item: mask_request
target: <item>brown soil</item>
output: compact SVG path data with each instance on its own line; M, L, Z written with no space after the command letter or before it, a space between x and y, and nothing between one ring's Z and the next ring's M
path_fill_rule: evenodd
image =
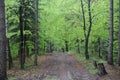
M96 80L96 77L95 77L88 72L88 71L83 68L83 64L77 61L75 57L76 56L66 54L64 53L55 53L53 54L49 54L39 57L39 61L41 61L41 63L36 67L34 67L34 70L32 66L30 70L30 68L27 70L23 70L22 72L19 70L13 70L12 68L11 72L9 69L8 74L8 75L12 75L13 73L13 76L16 76L16 79L14 80Z
M76 57L74 55L70 55L65 53L59 53L55 52L57 53L52 53L41 56L38 57L38 64L39 62L38 66L34 67L36 66L31 66L30 64L30 66L25 68L25 70L21 70L17 68L14 68L10 70L8 70L8 76L11 77L11 76L15 78L13 79L13 78L9 80L119 80L120 80L120 71L119 67L113 66L108 65L107 62L105 65L104 63L107 73L108 71L108 74L104 76L100 77L97 74L95 75L90 74L84 67L85 67L85 63L82 63L76 60ZM33 61L29 59L27 62Z
M106 63L104 63L106 70L108 74L104 76L96 78L98 79L96 80L120 80L120 67L114 65L114 66L109 65Z

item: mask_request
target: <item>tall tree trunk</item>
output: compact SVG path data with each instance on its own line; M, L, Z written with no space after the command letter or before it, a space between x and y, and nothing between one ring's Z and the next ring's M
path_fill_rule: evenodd
M68 48L68 41L66 39L65 43L65 47L67 52L69 51Z
M86 37L86 44L85 42L86 49L85 53L86 57L86 59L89 59L88 47L90 34L91 32L92 23L91 12L91 5L90 0L88 0L88 10L89 18L89 22L88 33Z
M26 56L29 57L30 55L28 46L26 46Z
M76 40L77 46L77 52L80 53L80 40L78 39Z
M84 26L83 27L85 39L86 37L86 24L85 13L84 9L83 0L80 0L81 2L82 13L83 17L82 15L83 19Z
M98 41L98 47L99 45L98 51L99 55L98 55L100 59L101 57L101 40L99 36Z
M114 33L113 26L113 17L114 19L113 14L113 0L110 0L110 35L109 44L109 48L108 59L107 63L108 61L108 64L113 65L113 31Z
M91 11L91 7L90 0L88 0L88 10L89 20L89 24L87 34L86 31L86 23L85 14L83 2L84 1L80 0L81 2L81 6L82 10L83 20L84 26L83 27L85 39L85 55L86 59L89 59L88 47L89 45L88 46L89 42L89 39L91 31L92 24Z
M20 1L19 14L19 20L20 34L20 56L19 54L20 58L20 68L23 69L24 69L24 41L23 28L24 28L23 23L23 7L22 0Z
M53 50L54 45L50 40L49 45L51 54L52 53L54 49Z
M89 59L88 48L88 39L86 33L86 24L85 13L84 9L83 0L79 0L81 1L81 6L82 10L83 20L84 26L83 27L85 40L85 55L86 59Z
M117 62L120 67L120 0L119 1L119 26L118 30L119 28L118 35L118 57Z
M24 41L23 45L24 43L24 51L23 49L24 53L23 51L24 57L24 63L25 63L27 52L27 42L26 44L27 39L27 35L26 34L22 35L24 36L23 43ZM27 26L28 28L27 23L26 17L27 19L26 15L27 16L25 12L25 9L23 13L24 13L24 17L23 21L24 19L23 23L24 27L24 31L27 30Z
M13 59L12 58L10 46L9 39L7 39L7 43L8 55L8 64L9 64L8 68L11 69L13 66Z
M34 65L37 66L38 63L37 62L38 49L38 0L35 0L35 11L36 9L35 14L35 41L34 46L35 50L34 54L35 53Z
M6 67L6 33L5 20L5 7L4 0L1 0L0 3L0 80L7 80Z
M89 59L88 48L88 40L89 40L87 36L85 39L85 55L86 59Z

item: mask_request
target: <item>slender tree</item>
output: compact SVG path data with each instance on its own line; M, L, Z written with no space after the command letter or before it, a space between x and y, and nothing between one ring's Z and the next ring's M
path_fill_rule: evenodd
M76 40L77 48L77 52L80 53L80 40L78 39Z
M8 65L9 65L8 67L10 70L13 66L13 59L12 58L10 46L9 39L7 39L7 49L8 61Z
M85 55L86 59L89 59L88 47L90 34L91 32L92 22L91 9L91 0L88 0L87 4L88 2L88 12L89 18L89 22L88 31L86 28L86 24L85 13L84 9L83 0L79 0L81 1L81 5L83 18L83 23L84 23L83 27L85 39Z
M101 58L101 38L99 36L98 41L98 45L99 47L98 48L99 58Z
M20 0L19 14L19 21L20 35L20 55L19 53L20 59L20 65L21 69L24 69L24 37L23 32L24 28L23 21L23 0Z
M119 1L119 26L118 30L119 28L118 33L118 57L117 62L120 67L120 0Z
M114 19L113 14L113 0L110 0L110 35L109 44L109 48L108 59L107 63L108 61L108 64L113 65L113 31L114 33L113 26L113 17Z
M34 64L36 67L38 63L37 62L38 49L38 0L35 0L35 34L34 47L35 49L34 51L35 55Z
M0 0L0 80L7 80L6 67L6 33L5 20L5 7L4 0Z

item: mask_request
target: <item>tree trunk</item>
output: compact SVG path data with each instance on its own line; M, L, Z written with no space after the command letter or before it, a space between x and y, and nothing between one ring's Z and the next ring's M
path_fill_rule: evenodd
M8 53L8 61L9 65L8 67L10 70L13 66L13 61L11 53L10 46L9 39L7 39L7 43Z
M89 59L88 48L88 38L86 38L85 41L85 55L86 59Z
M101 58L101 45L100 38L98 38L99 49L98 47L99 58Z
M34 51L35 56L34 60L34 64L36 67L38 63L37 62L38 49L38 0L35 0L35 11L36 9L35 14L35 40L34 45L35 51L34 49L35 53Z
M6 67L6 33L5 20L5 7L4 0L1 0L0 3L0 80L7 80Z
M68 48L68 41L66 39L65 43L66 51L68 52L69 51Z
M80 53L80 40L78 39L76 40L77 46L77 52Z
M26 46L26 56L29 57L30 55L28 46Z
M85 40L85 55L86 59L89 59L88 50L88 43L86 39L86 24L85 13L84 9L83 0L79 0L81 1L81 5L83 18L83 23L84 23L83 27Z
M117 62L120 67L120 0L119 1L119 26L118 30L119 28L118 35L118 57Z
M108 64L113 65L113 0L110 0L110 35L109 44L109 48L108 59L107 63L108 61Z
M20 34L20 68L23 69L24 69L24 41L23 28L24 28L23 23L23 6L22 8L23 3L22 5L22 0L20 1L19 14L19 20Z
M24 47L22 48L24 48L23 53L24 57L23 61L24 59L24 63L25 63L26 57L27 51L26 53L27 49L26 51L27 44L26 46L27 37L25 33L23 36L24 36L23 43ZM26 24L27 26L26 21L26 16L28 15L25 14L25 10L23 11L24 15L23 24L24 31L27 30L27 27Z
M24 65L25 64L26 54L27 53L26 50L27 45L26 44L26 35L24 35L23 43L24 41L23 45L24 45L23 49L24 48L23 53L24 57L23 55L24 60L23 58L24 61ZM25 24L24 27L26 27ZM24 29L25 31L25 28Z
M84 25L83 24L84 35L86 39L86 24L85 13L84 9L83 0L80 0L81 4L82 12L83 17L83 21Z
M98 74L100 76L106 75L108 73L106 71L103 63L98 63L98 65L97 66L99 71Z
M86 32L86 23L85 14L83 2L84 1L80 0L81 2L82 13L83 17L83 21L84 25L83 28L84 32L84 36L86 40L85 41L85 55L86 59L89 59L88 47L90 34L91 32L92 23L91 12L91 7L90 0L88 0L88 9L89 21L89 25L87 33Z
M97 62L95 61L93 61L93 64L96 69L99 68L97 66Z

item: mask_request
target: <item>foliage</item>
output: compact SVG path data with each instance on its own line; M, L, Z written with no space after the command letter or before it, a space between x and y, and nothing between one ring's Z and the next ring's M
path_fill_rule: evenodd
M68 44L69 52L78 53L77 48L78 50L78 43L80 46L80 54L83 55L84 51L84 40L85 42L83 27L83 23L81 5L80 0L39 0L39 18L38 16L39 22L39 49L40 53L38 54L43 54L51 51L49 50L52 49L56 51L65 51L66 44L65 46L65 41L68 41ZM98 46L99 46L98 42L98 38L100 38L101 39L100 44L102 58L105 58L108 52L109 42L108 43L109 37L109 1L103 0L91 0L91 4L92 22L93 22L92 29L89 42L89 50L90 56L93 56L98 57ZM19 47L19 40L20 38L18 13L19 7L19 0L11 0L9 3L9 0L6 0L6 11L7 25L7 29L8 31L7 36L10 40L10 41L12 56L15 57L18 55ZM35 19L34 15L35 9L33 8L33 4L34 0L25 0L26 2L25 6L24 4L25 10L26 28L24 31L24 35L28 36L27 37L26 43L29 49L31 55L32 54L33 54L34 45L33 40L34 33L33 35L34 29L34 19ZM117 54L116 56L118 49L118 42L117 38L118 28L118 0L115 0L114 6L115 4L114 13L115 13L114 18L115 18L114 23L115 35L114 33L115 38L114 45L114 56L116 60ZM86 25L88 26L88 21L89 19L87 5L87 0L83 0L83 2L85 9L85 13L87 21ZM78 39L79 41L79 42L77 41Z

